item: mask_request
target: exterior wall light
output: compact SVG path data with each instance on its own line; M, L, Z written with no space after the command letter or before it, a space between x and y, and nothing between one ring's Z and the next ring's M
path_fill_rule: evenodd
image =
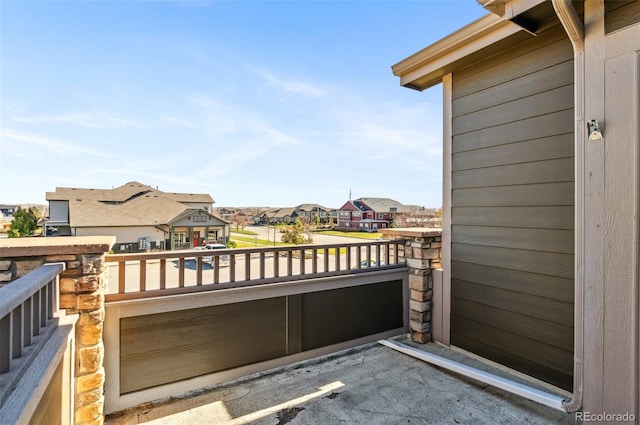
M603 135L601 129L600 129L598 121L594 119L593 119L587 123L588 136L588 140L593 141L597 140L601 140L603 139Z

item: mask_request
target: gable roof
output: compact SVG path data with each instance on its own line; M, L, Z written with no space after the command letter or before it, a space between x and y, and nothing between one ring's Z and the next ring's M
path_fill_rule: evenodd
M398 212L404 211L405 207L403 204L395 200L388 198L363 197L353 201L357 205L362 205L366 210L370 210L376 212L391 212L392 207L396 210L392 212Z
M362 207L355 204L354 201L350 200L344 203L342 207L339 208L339 211L361 211L362 209L361 210Z
M218 221L218 224L229 224L231 223L218 216L198 208L188 208L168 221L168 224L172 224L181 220L188 216L197 215L205 215L213 219L213 221Z
M164 192L147 185L132 181L118 187L110 189L77 188L57 187L55 191L46 193L46 199L49 201L53 200L92 199L105 202L125 202L135 197L151 193L179 202L193 202L214 203L212 197L208 194L178 193L174 193Z
M55 192L47 192L47 201L69 201L69 218L71 227L108 227L131 226L149 226L167 224L185 211L191 209L186 203L191 202L197 202L211 204L213 200L209 194L188 194L166 193L143 184L136 182L131 182L113 189L57 188Z
M295 208L288 207L286 208L280 208L276 213L275 217L284 217L291 216L294 214L295 210Z
M165 224L187 209L185 205L171 200L156 196L147 195L142 198L137 198L124 203L116 204L108 204L92 199L69 200L69 212L70 226L75 227L134 226L144 226Z
M308 203L306 204L301 204L294 208L297 210L303 210L307 212L309 212L317 210L323 210L327 211L328 209L318 204L312 203Z

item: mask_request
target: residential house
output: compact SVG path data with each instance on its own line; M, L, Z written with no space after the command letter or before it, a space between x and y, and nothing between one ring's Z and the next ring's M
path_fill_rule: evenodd
M636 424L639 418L640 382L639 258L640 140L640 2L591 0L573 2L566 0L478 0L491 13L392 66L402 86L421 91L440 84L444 97L443 162L443 305L436 307L445 314L445 341L574 393L564 404L566 411L630 414Z
M311 203L309 204L302 204L295 207L294 216L293 214L294 219L298 217L303 218L303 217L307 220L312 223L318 220L319 223L328 223L330 218L329 215L330 210L320 205Z
M218 216L222 218L227 221L230 221L231 216L237 212L237 209L229 207L219 207L214 209L214 213Z
M338 221L338 216L339 210L335 208L333 208L329 210L328 215L328 224L335 225L337 225Z
M57 188L54 192L47 192L46 198L49 202L50 216L45 226L58 228L58 235L90 236L95 235L117 236L114 252L137 252L151 250L168 250L188 248L216 241L227 243L229 236L229 223L211 214L213 201L209 194L175 193L164 192L137 182L130 182L117 188L109 189Z
M240 214L245 216L248 224L259 224L264 213L267 209L260 207L220 207L215 209L216 213L215 214L220 217L229 222L233 221L233 216L236 214Z
M11 205L3 204L1 205L0 206L0 218L12 218L13 216L14 211L17 209L18 205Z
M383 198L364 197L354 200L349 200L338 210L338 226L348 228L374 232L379 229L389 228L396 213L404 211L404 205L397 201L387 198Z
M295 218L295 208L269 208L261 213L258 221L262 224L272 225L277 224L290 224L294 222Z

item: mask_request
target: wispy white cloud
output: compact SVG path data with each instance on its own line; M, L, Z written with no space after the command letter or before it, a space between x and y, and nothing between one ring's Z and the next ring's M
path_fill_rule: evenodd
M10 116L14 115L21 114L27 111L27 103L24 99L16 98L10 99L3 99L1 109L6 116Z
M182 118L171 116L162 116L158 118L162 124L174 126L181 126L196 129L200 127L195 123L190 120Z
M5 128L0 128L0 139L3 149L3 153L11 154L16 142L26 144L40 148L40 150L33 153L35 157L40 152L47 151L67 157L77 155L92 155L100 157L107 157L109 154L98 149L93 148L89 146L79 144L61 140L51 137L40 135L35 133Z
M251 109L223 101L204 95L199 95L191 98L190 102L196 109L193 113L193 120L200 123L200 127L204 129L208 138L218 138L223 137L234 145L256 141L267 146L275 144L284 145L294 145L302 143L298 138L278 128L268 121L263 111L255 111Z
M308 82L293 80L289 80L277 77L271 72L264 68L257 67L252 70L267 82L268 86L272 87L287 94L300 95L308 97L320 97L325 96L326 90L319 86Z
M350 136L345 142L347 144L362 150L363 154L367 152L377 152L384 156L395 153L406 155L411 152L411 155L420 154L427 158L440 155L442 151L441 144L441 137L437 134L430 135L413 128L404 128L372 123L361 123L351 132L349 132Z
M335 140L347 149L359 152L362 158L380 159L381 158L398 157L409 161L416 158L429 159L440 156L442 151L441 114L428 104L417 104L410 107L395 105L391 103L371 105L367 102L351 99L347 107L340 108L341 115L337 118L341 125L335 134Z
M112 112L97 110L99 111L69 113L65 114L41 115L28 116L16 115L9 118L13 121L27 124L50 123L70 124L90 128L113 128L130 127L143 129L147 127L139 122L124 118Z
M274 129L263 128L262 130L254 134L254 140L238 140L231 138L234 140L228 143L223 143L225 150L216 152L215 159L209 163L203 164L195 175L202 178L230 175L247 167L253 170L254 166L251 164L263 157L277 153L287 152L285 146L299 143L296 139Z

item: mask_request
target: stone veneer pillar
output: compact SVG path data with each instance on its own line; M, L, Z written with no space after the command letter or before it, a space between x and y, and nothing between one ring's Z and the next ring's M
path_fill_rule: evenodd
M404 253L409 269L409 284L410 296L409 309L411 338L418 343L425 343L432 340L431 327L431 320L433 289L433 270L441 268L442 230L433 228L399 228L397 229L385 229L379 230L383 235L383 239L405 239L405 245Z
M104 351L102 337L105 311L104 300L107 278L104 258L115 242L115 237L51 237L47 238L26 238L4 239L0 241L0 285L8 283L47 263L65 263L65 269L60 276L60 290L59 305L66 310L67 314L78 314L75 338L75 402L74 422L79 425L96 425L104 423L104 383L105 375L103 367Z

